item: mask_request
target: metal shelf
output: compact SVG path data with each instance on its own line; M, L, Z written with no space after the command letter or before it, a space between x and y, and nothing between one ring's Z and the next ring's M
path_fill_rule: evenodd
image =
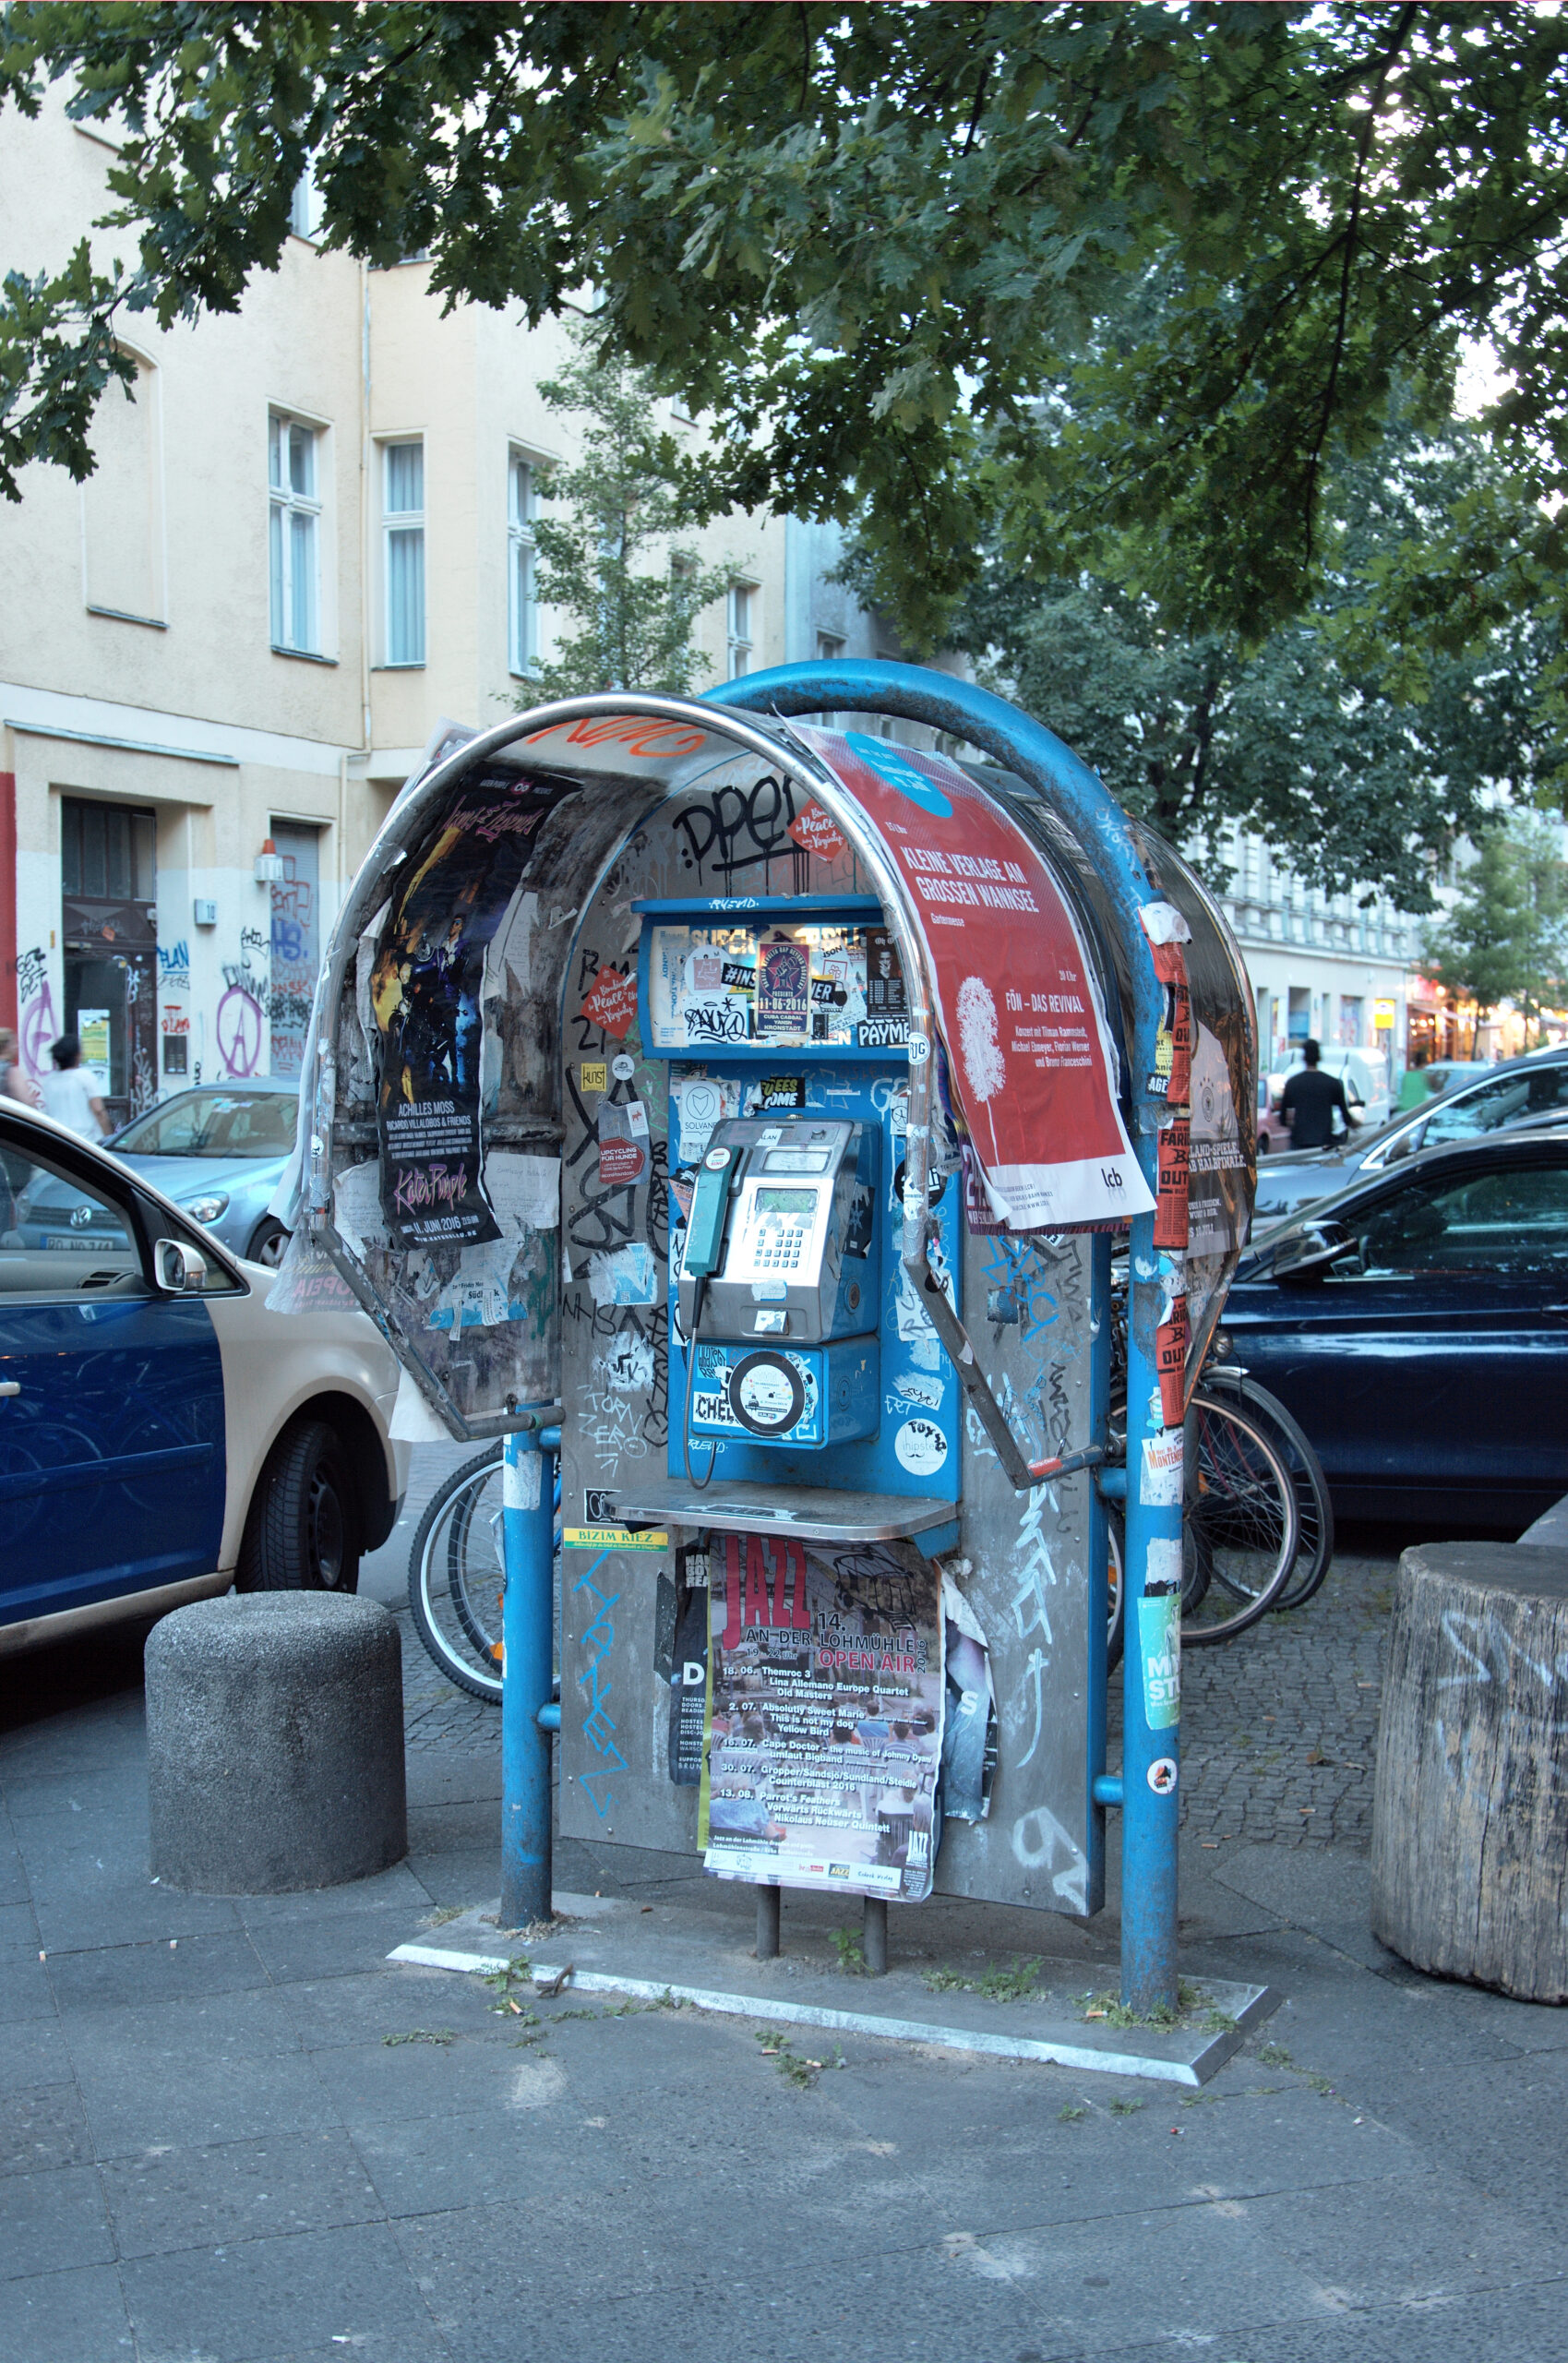
M940 1498L716 1481L710 1492L677 1479L649 1479L616 1492L617 1520L724 1530L788 1532L804 1541L854 1542L917 1538L928 1552L948 1546L932 1530L949 1526L956 1541L958 1505Z

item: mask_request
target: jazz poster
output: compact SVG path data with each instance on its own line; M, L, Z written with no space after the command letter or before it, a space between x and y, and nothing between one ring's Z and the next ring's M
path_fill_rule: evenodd
M929 1894L933 1875L934 1812L941 1760L944 1701L940 1579L936 1569L906 1543L842 1549L785 1537L728 1534L712 1550L706 1747L699 1808L705 1870L722 1877L916 1901Z
M801 728L805 737L871 821L898 867L924 942L954 1094L994 1219L1012 1232L1096 1226L1125 1221L1154 1205L1117 1105L1118 1058L1093 963L1070 906L1036 846L976 783L941 756L867 737Z
M509 769L468 779L394 895L372 971L370 996L377 1046L377 1110L382 1210L389 1227L406 1246L466 1245L495 1241L501 1233L483 1183L481 1118L485 980L488 953L523 877L538 825L567 787L556 782L525 780Z

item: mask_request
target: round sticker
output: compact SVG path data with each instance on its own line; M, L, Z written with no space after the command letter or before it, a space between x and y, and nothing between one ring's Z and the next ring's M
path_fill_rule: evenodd
M925 1037L913 1033L907 1038L907 1055L911 1064L922 1064L929 1056L929 1044Z
M851 732L845 735L849 748L868 768L924 811L941 819L952 817L952 804L930 780L891 742L873 739L862 733Z
M922 1476L934 1474L941 1469L948 1456L948 1440L941 1428L931 1421L912 1418L901 1426L894 1438L895 1454L901 1465L910 1473Z
M1176 1759L1167 1757L1155 1759L1148 1768L1147 1776L1148 1785L1157 1795L1167 1795L1175 1790L1178 1779L1178 1767Z
M715 1171L724 1170L729 1164L731 1152L727 1147L720 1146L712 1149L707 1153L704 1162L708 1169Z
M805 1407L805 1391L798 1371L780 1354L760 1351L747 1357L731 1370L728 1391L731 1407L739 1421L753 1433L766 1436L780 1433L796 1425Z
M613 1060L611 1067L612 1075L618 1081L630 1081L635 1074L636 1063L632 1056L623 1052Z

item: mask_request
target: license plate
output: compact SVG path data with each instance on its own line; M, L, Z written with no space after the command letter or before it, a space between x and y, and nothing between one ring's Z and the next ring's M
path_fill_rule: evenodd
M43 1245L47 1251L77 1251L88 1253L101 1253L114 1247L123 1246L123 1239L113 1235L96 1238L79 1233L66 1234L44 1234Z

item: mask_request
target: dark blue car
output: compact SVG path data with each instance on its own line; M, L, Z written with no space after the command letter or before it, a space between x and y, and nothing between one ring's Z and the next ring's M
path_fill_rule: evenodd
M1339 1517L1445 1523L1515 1535L1568 1490L1568 1128L1552 1127L1423 1150L1265 1233L1241 1261L1223 1317L1235 1360L1287 1405L1318 1449Z

